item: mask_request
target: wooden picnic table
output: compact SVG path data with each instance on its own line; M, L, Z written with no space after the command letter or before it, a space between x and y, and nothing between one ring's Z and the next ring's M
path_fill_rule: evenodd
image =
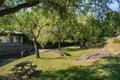
M12 71L12 73L16 76L21 76L27 74L28 75L34 72L37 66L38 65L32 65L32 62L28 61L24 61L24 62L19 63L15 65L14 66L10 71Z

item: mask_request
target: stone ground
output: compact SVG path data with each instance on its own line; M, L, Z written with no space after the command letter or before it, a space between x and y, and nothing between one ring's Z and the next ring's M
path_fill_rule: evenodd
M110 52L106 50L99 50L89 53L86 54L82 56L77 59L79 61L92 60L99 59L103 59L108 58L112 56Z

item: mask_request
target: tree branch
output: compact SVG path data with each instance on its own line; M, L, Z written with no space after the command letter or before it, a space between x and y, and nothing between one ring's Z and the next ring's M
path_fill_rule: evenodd
M0 7L4 2L6 0L0 0Z
M34 6L38 5L40 2L39 0L35 0L35 1L25 3L17 5L17 6L10 8L0 10L0 17L4 16L5 15L6 15L19 11L20 9Z
M37 28L37 32L35 37L38 38L38 37L40 33L42 28L43 28L42 24L41 26Z

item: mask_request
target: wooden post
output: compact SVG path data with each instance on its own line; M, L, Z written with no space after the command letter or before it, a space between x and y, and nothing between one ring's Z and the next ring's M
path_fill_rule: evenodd
M21 58L23 58L23 56L24 52L22 50L21 52Z

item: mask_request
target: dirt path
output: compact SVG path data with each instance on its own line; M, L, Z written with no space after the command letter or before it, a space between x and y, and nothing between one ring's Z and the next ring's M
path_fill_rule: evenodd
M42 53L55 53L59 51L56 49L39 49L39 52Z

